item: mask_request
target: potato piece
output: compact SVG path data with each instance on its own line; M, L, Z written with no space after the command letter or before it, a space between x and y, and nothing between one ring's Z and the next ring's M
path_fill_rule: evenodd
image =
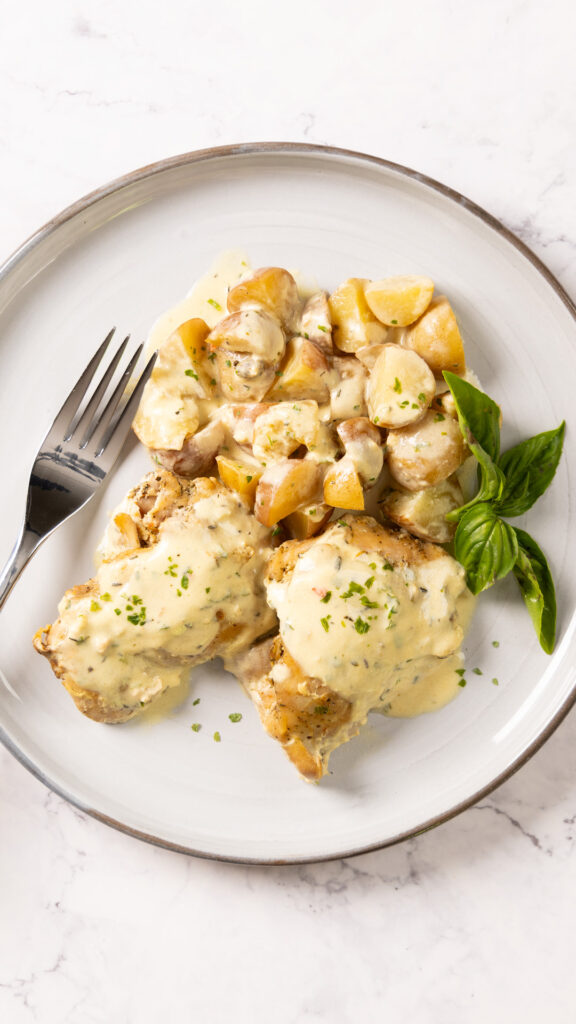
M386 337L386 329L376 318L368 306L364 293L364 286L368 283L365 279L351 278L341 284L329 298L329 305L333 326L333 337L336 347L342 351L352 353L362 346L383 342Z
M205 321L200 318L193 318L181 324L172 334L177 335L192 362L205 359L205 354L207 350L206 341L210 330Z
M307 340L315 343L327 356L333 352L332 328L332 321L327 292L318 292L311 296L306 303L302 312L298 328L298 333Z
M404 333L401 343L404 347L418 353L426 362L436 377L441 378L444 370L463 375L466 369L464 347L456 319L448 299L444 296L440 296L433 300L428 309L420 319Z
M254 456L264 462L275 461L290 455L302 444L309 448L314 445L318 437L319 423L318 404L311 399L297 402L283 402L272 405L255 420L253 447Z
M372 313L386 326L407 326L419 318L429 306L434 288L434 282L426 277L405 275L369 282L365 287L365 298Z
M217 376L221 393L225 400L240 400L248 402L257 402L265 396L276 378L274 364L269 364L260 357L251 355L245 355L218 347L216 351L216 360Z
M464 503L462 489L456 480L448 479L421 491L411 492L393 490L389 492L381 503L381 508L387 517L419 538L441 544L451 542L457 525L446 521L446 515Z
M394 428L402 427L421 419L435 394L435 379L427 364L416 353L401 348L397 345L384 345L371 372L366 393L369 416L372 422L380 426Z
M346 455L352 460L364 488L373 486L382 471L384 456L382 437L378 429L365 417L356 417L341 422L337 427L337 432L344 446Z
M228 310L233 313L246 307L260 307L276 316L288 331L292 326L299 307L299 297L296 283L292 275L286 269L275 267L267 267L256 270L252 276L239 283L229 291L227 299Z
M438 483L450 476L460 465L468 453L457 421L447 417L441 419L442 414L429 410L421 420L404 428L390 431L387 438L387 460L390 471L395 481L408 490L417 491Z
M251 446L254 438L254 426L257 418L270 408L269 403L254 402L237 404L227 403L220 410L220 416L235 442L242 446Z
M294 399L313 399L322 403L328 401L331 370L327 357L314 342L298 337L291 340L287 346L285 360L276 376L274 385L268 396L271 400Z
M330 398L331 418L336 420L365 415L367 410L365 396L365 391L368 374L364 366L354 356L344 357L335 356L334 361L334 368L337 379L330 389Z
M384 347L384 344L375 344L362 347L356 351L355 356L369 372L372 370L376 362Z
M252 508L258 483L263 471L257 467L251 466L219 454L216 459L220 478L227 487L241 496Z
M324 501L329 505L340 508L360 511L364 510L364 494L361 479L351 458L345 455L341 460L330 467L324 478Z
M206 474L211 470L217 453L225 441L225 429L223 423L216 419L209 422L195 435L187 437L181 449L156 449L153 453L155 460L175 474L188 478Z
M304 540L317 534L330 518L333 512L333 507L321 502L317 502L312 505L300 508L285 518L284 523L291 539Z
M286 460L266 468L258 484L256 492L254 513L257 520L267 526L272 526L288 516L299 508L310 504L317 498L320 487L321 473L316 463L303 459L286 459Z
M209 334L207 341L212 350L223 348L236 353L242 353L260 357L270 364L277 363L284 354L285 340L283 332L277 320L265 310L246 309L230 315L219 321Z

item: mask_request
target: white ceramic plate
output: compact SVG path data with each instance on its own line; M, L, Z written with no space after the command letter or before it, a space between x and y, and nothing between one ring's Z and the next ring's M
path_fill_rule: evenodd
M331 774L317 787L303 783L278 746L264 735L252 706L235 681L214 665L194 671L191 693L202 702L192 709L190 698L157 722L142 720L111 728L84 719L30 644L34 630L54 618L57 601L66 587L91 576L91 553L104 528L106 513L149 466L144 452L132 444L102 495L45 543L23 575L0 617L0 666L9 686L0 686L0 720L4 742L42 781L85 811L136 836L191 853L239 861L295 862L343 856L395 842L442 822L482 796L523 763L554 729L573 702L576 694L575 599L576 531L570 528L576 422L576 326L573 306L544 267L493 219L455 193L411 171L369 157L317 147L272 144L230 148L186 155L129 175L76 204L28 241L0 272L0 448L4 480L0 560L7 556L19 525L29 469L41 436L91 353L112 324L143 337L156 317L180 298L223 249L243 247L254 265L277 264L300 268L328 289L346 277L423 272L451 297L462 325L469 362L504 409L506 441L568 421L566 453L552 488L528 516L529 528L549 556L559 590L559 642L552 658L541 653L513 580L483 596L467 644L468 665L480 668L455 702L439 713L405 721L373 717L361 736L334 754ZM229 723L228 713L242 711L241 723ZM202 732L191 732L192 721L202 721ZM211 740L218 728L222 743Z

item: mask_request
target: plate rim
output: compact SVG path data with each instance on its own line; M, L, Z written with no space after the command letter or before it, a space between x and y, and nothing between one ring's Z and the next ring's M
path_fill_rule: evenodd
M576 324L576 305L556 277L530 247L493 215L458 191L427 175L401 164L376 156L351 149L312 143L267 141L263 142L238 143L190 151L157 161L120 176L93 190L66 207L29 236L6 258L0 267L1 284L38 245L68 222L109 196L137 183L177 168L218 159L271 154L316 156L350 160L396 173L419 183L449 199L479 219L519 251L545 280L564 305ZM492 793L524 766L546 743L576 703L576 684L543 730L495 779L441 814L435 815L417 827L401 832L390 838L335 853L277 858L239 856L194 849L137 829L99 811L79 799L46 775L24 751L20 749L0 724L0 740L7 750L36 778L50 790L87 815L125 834L155 846L191 856L228 863L265 866L285 866L341 860L393 846L423 834L448 822ZM29 284L29 279L24 282L18 292Z

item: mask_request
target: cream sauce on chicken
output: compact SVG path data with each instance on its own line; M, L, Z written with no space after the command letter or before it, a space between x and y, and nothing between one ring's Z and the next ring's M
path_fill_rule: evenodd
M177 511L160 525L157 543L101 564L96 577L97 590L72 601L66 595L59 607L60 618L50 642L79 686L102 694L110 705L125 706L139 700L144 704L166 688L179 685L186 669L210 656L206 652L227 626L241 624L241 640L243 648L274 625L275 616L266 604L261 579L269 553L269 532L250 515L242 502L222 491ZM233 637L226 649L234 650Z
M270 582L267 587L268 599L278 613L281 635L288 650L306 675L320 679L331 689L354 704L354 721L362 722L371 709L398 716L410 716L441 707L456 695L461 678L457 671L463 663L460 647L474 599L466 587L463 569L447 554L409 566L391 563L380 555L319 540L298 557L292 574L280 582Z

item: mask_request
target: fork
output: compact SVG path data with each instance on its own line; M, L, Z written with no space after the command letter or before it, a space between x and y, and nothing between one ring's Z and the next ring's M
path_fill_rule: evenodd
M129 336L121 343L84 408L82 404L89 391L99 365L115 332L113 327L82 374L58 413L37 454L29 480L26 510L20 533L9 559L0 575L0 609L27 563L40 545L57 527L78 511L90 500L113 466L128 434L145 385L151 375L158 353L152 355L131 392L126 390L143 347L138 347L107 402L103 404L112 379L128 343Z

